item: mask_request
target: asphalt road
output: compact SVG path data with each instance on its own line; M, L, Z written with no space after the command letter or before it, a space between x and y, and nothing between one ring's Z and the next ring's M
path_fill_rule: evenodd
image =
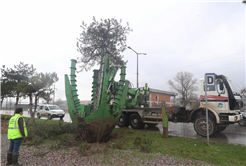
M241 145L246 146L246 126L239 126L236 122L236 124L228 126L225 130L220 133L218 133L212 137L208 138L210 142L218 141L233 144L237 144ZM202 139L206 141L207 141L207 137L202 137L195 132L194 128L192 123L175 123L169 122L168 130L168 134L171 135L198 139ZM163 129L161 124L151 128L146 125L145 129L141 129L141 130L148 131L153 131L158 133L163 134ZM6 114L13 115L15 111L6 111L0 110L0 114ZM72 122L68 113L67 113L63 119L63 121L68 122ZM27 117L31 117L30 116L27 111L24 111L23 117ZM61 119L57 118L53 118L52 120L56 120L58 121ZM42 117L41 119L47 119L46 117Z

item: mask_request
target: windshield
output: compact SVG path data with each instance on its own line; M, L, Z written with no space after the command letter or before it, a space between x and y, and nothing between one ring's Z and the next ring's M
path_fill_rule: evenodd
M235 93L236 93L236 89L234 85L231 80L227 79L230 87L231 87L232 92Z
M61 110L60 107L56 106L49 106L49 109L52 110Z

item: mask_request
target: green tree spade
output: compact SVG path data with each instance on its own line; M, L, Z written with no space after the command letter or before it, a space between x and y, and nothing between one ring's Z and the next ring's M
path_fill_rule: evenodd
M99 90L101 85L101 78L102 64L103 56L107 54L111 56L111 65L117 67L123 66L126 62L123 61L123 55L120 54L127 49L126 41L127 39L126 35L131 31L128 22L126 26L122 26L122 20L119 21L114 18L97 21L95 17L93 17L93 22L89 26L83 21L81 26L82 32L77 40L77 49L82 55L79 59L81 71L85 70L86 71L90 70L94 65L100 65L98 81L98 84L95 97L94 107L93 111L96 111L97 102L99 94Z

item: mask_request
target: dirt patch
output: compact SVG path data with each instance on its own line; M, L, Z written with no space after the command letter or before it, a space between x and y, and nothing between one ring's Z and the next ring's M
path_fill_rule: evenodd
M87 143L92 143L97 142L101 143L106 142L110 139L110 135L113 130L114 129L117 122L113 117L107 117L109 118L105 118L102 120L97 120L99 119L94 120L89 123L84 122L82 119L78 119L78 122L74 122L74 125L77 126L77 130L79 135L82 140L87 141ZM117 136L113 136L116 137L117 139Z

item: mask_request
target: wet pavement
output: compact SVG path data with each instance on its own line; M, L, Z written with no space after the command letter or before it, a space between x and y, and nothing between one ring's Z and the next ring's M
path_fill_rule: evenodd
M233 144L237 144L246 146L246 126L239 126L236 122L236 124L229 125L225 130L220 133L217 133L213 136L209 138L209 141L212 142L223 142ZM168 134L171 135L186 137L198 139L201 139L207 141L207 137L203 137L197 134L194 129L193 124L194 123L175 123L169 122ZM162 125L158 125L157 127L162 135L163 131Z
M246 146L246 126L240 126L236 123L237 124L230 125L223 131L220 133L218 133L212 137L208 138L210 142L223 142L233 144L237 144ZM207 141L207 137L202 137L195 132L193 125L193 123L175 123L169 122L168 134L171 135L191 138L200 139ZM155 127L147 127L147 124L145 129L141 129L141 130L146 131L150 131L158 133L163 134L163 129L161 124L160 124ZM13 115L15 111L10 111L0 110L0 114L6 114ZM72 122L70 117L68 113L66 113L65 118L64 116L63 121L68 122ZM24 111L23 117L27 117L31 117L30 116L27 111ZM51 120L55 120L59 121L61 119L59 118L54 118ZM46 117L42 117L41 119L47 119ZM37 118L36 115L35 118Z

